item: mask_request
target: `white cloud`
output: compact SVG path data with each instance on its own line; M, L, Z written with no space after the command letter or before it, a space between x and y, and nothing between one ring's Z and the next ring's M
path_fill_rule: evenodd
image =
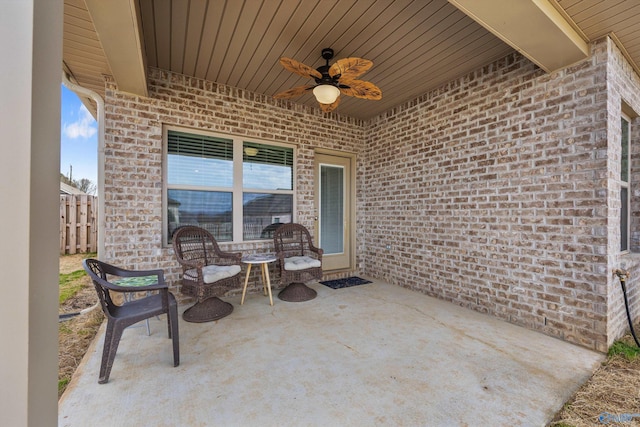
M97 130L96 123L94 119L84 105L81 105L79 113L80 116L78 120L72 123L64 125L64 134L68 137L73 139L78 138L89 138L96 134Z

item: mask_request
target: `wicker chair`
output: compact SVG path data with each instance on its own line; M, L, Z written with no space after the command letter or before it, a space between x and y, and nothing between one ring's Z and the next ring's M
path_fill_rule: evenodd
M233 307L230 303L220 300L217 296L222 294L231 289L241 287L241 253L223 252L219 247L213 235L203 228L195 226L184 226L177 229L173 236L173 246L175 255L183 270L181 292L185 295L195 297L196 303L182 314L185 321L199 323L217 320L228 315L233 311Z
M279 293L279 298L288 301L304 301L316 297L316 292L303 284L308 280L322 280L322 260L323 250L314 246L309 232L303 225L292 223L282 225L274 231L274 245L276 253L277 261L281 276L281 282L285 289Z
M122 269L95 259L86 259L82 262L84 268L91 278L98 295L102 309L107 319L107 326L104 341L101 365L98 383L103 384L108 382L120 339L125 328L146 319L166 313L169 337L172 338L174 366L178 366L180 361L177 303L172 293L168 291L168 286L164 281L164 275L162 270L135 271ZM120 305L114 303L110 292L129 293L145 292L158 291L158 292L139 299L127 300ZM128 279L139 280L144 284L126 286L114 284L113 278L119 278L121 282ZM144 285L145 281L132 278L141 278L155 275L155 280L151 280L152 284Z

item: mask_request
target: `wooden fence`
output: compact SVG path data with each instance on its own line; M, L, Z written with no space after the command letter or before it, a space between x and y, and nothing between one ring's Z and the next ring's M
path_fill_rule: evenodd
M97 226L98 222L97 213L97 197L89 195L70 195L60 194L60 254L71 254L80 253L97 252Z

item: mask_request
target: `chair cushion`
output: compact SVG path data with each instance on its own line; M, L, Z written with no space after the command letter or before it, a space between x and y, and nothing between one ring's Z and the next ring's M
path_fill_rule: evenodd
M158 277L154 275L155 276L144 276L128 277L117 279L112 283L119 286L128 287L141 287L156 284L158 281Z
M300 270L311 268L321 267L321 261L307 256L293 256L295 257L284 258L284 269L289 271Z
M241 267L238 265L226 265L222 266L216 265L209 265L202 268L204 283L212 283L226 278L233 277L241 271Z

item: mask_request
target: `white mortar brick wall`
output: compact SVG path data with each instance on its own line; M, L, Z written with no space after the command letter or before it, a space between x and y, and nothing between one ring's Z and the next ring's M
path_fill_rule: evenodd
M609 247L607 296L608 300L608 345L629 329L624 304L623 295L618 278L612 273L615 268L627 269L631 274L627 283L627 287L632 319L638 320L640 313L640 255L633 253L620 254L619 212L620 206L620 179L621 139L621 115L623 103L632 111L627 111L631 119L630 151L631 155L631 174L630 179L631 213L630 219L632 234L640 231L640 183L640 121L637 116L640 111L640 79L614 42L607 37L606 42L597 46L607 52L607 66L609 137L608 157L611 174L609 200L610 218L609 231ZM632 249L636 252L639 248L631 241Z
M105 157L106 251L108 260L130 268L165 268L168 279L177 285L179 276L172 249L162 247L162 124L169 124L297 145L296 196L297 221L313 229L313 160L316 147L357 153L357 272L428 294L573 342L602 351L626 328L619 284L611 274L612 268L623 265L640 275L636 255L619 255L619 181L619 123L621 98L635 109L638 105L638 77L608 37L594 44L592 58L549 75L515 53L394 109L367 123L254 93L156 69L149 70L149 98L122 93L108 78L106 97L107 112ZM221 244L227 250L266 250L270 243ZM640 293L633 289L632 300L637 315ZM640 207L640 191L632 194ZM640 166L633 171L640 178Z
M482 312L589 347L605 350L607 339L606 295L607 241L607 145L606 50L596 49L592 58L558 72L547 75L517 53L511 55L390 112L371 122L366 162L366 259L366 273Z
M318 110L198 79L155 69L149 69L149 98L141 97L118 91L111 78L107 82L106 98L105 173L105 202L106 208L105 253L110 261L127 268L164 268L168 281L173 283L179 296L179 270L172 248L162 247L162 181L163 125L173 125L270 141L291 143L297 145L296 196L297 222L304 224L313 234L314 220L314 149L321 148L358 153L364 139L364 125L362 121L333 114L323 114ZM239 244L220 244L224 251L260 251L273 250L273 242ZM359 160L355 168L363 170L362 164ZM357 240L362 240L362 231L358 231Z

